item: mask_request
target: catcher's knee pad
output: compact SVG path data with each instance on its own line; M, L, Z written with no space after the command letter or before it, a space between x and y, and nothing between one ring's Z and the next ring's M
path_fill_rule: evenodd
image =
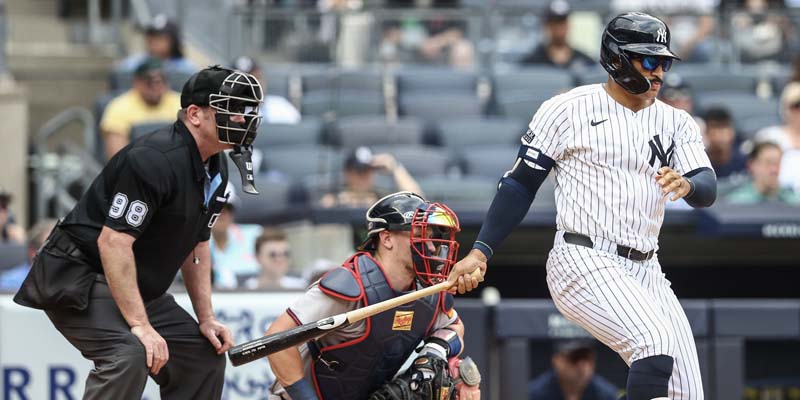
M627 384L627 400L654 400L667 398L668 394L668 386L672 372L674 360L671 356L663 355L659 355L638 360L632 363L629 372Z

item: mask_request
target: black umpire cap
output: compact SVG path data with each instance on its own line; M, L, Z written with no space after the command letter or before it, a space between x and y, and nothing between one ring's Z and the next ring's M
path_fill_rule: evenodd
M185 108L192 104L199 106L209 106L209 95L218 93L224 81L233 71L217 65L206 68L192 75L183 87L181 95L181 107Z

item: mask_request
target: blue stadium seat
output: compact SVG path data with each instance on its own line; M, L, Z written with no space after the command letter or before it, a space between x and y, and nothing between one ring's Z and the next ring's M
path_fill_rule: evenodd
M545 93L528 92L530 93L519 93L506 96L498 94L496 98L496 106L499 113L504 116L522 120L530 121L535 113L544 102L553 96Z
M422 123L414 118L401 118L394 122L390 123L382 116L353 116L340 118L334 125L334 131L335 141L345 148L352 148L362 145L368 146L389 145L412 145L422 143L423 127Z
M130 136L131 141L136 139L146 134L150 133L167 125L171 125L174 121L160 121L156 122L151 122L136 124L131 127Z
M27 261L27 245L10 243L0 243L0 272L6 269L12 268L23 263L23 262Z
M342 165L342 156L340 151L326 146L311 145L303 146L277 146L264 149L261 174L272 175L282 175L292 182L299 182L306 177L318 174L323 174L340 170Z
M399 70L395 75L397 84L398 94L401 98L407 94L416 93L434 93L441 94L446 93L470 95L476 95L478 77L475 73L444 68L426 67L411 67Z
M323 124L321 120L316 118L306 117L296 124L262 124L259 128L259 132L253 144L254 148L259 148L265 151L274 146L303 145L312 145L321 143L323 128Z
M529 92L533 91L542 92L550 96L569 90L574 86L574 78L568 71L559 68L545 67L527 67L529 68L519 69L497 74L494 77L494 89L497 94L510 94L520 92Z
M778 115L779 105L777 99L762 99L750 93L706 93L701 92L697 97L699 109L704 110L715 105L720 105L724 106L728 109L732 116L736 125L742 128L746 126L752 127L753 123L761 124L773 121L778 121ZM751 119L756 119L760 122L747 121Z
M465 146L511 144L519 143L520 138L525 132L526 123L521 119L497 117L489 117L485 118L470 118L443 120L438 125L439 140L442 145L450 149L458 150Z
M408 171L412 176L418 179L425 177L441 176L447 173L447 170L450 165L450 157L438 148L429 146L408 145L402 146L376 146L372 149L375 154L386 153L392 154Z
M466 146L461 149L460 158L464 166L465 170L467 176L479 176L498 180L507 171L511 169L517 157L516 156L519 149L519 145L508 144L510 145L499 145L489 146L485 145L471 146Z
M757 77L752 70L732 70L728 67L715 64L686 64L676 63L674 71L680 74L683 79L688 83L694 93L699 95L714 92L739 92L754 93L757 81Z
M462 117L481 116L483 113L483 107L479 99L476 97L450 93L418 93L404 95L400 97L400 115L417 117L428 121L441 118L454 117Z
M290 207L290 196L295 187L291 182L284 181L268 176L257 176L255 180L255 185L259 191L259 195L253 195L241 192L241 190L237 193L240 200L240 204L236 211L236 218L239 223L263 223L267 220L283 213ZM232 176L231 182L241 181L237 176Z
M496 191L497 183L496 179L480 177L464 177L457 179L446 176L437 176L433 177L424 177L418 180L419 183L427 199L434 201L439 201L443 202L452 208L484 209L488 207Z

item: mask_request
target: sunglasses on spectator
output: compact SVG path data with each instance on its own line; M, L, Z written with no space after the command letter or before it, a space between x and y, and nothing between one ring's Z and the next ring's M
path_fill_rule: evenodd
M269 258L277 258L281 257L288 258L290 257L291 253L288 249L284 251L271 251L267 254Z
M674 59L668 57L650 56L637 56L634 58L640 60L643 68L648 71L654 71L658 68L659 64L664 72L666 72L670 69Z
M791 103L789 106L789 108L793 110L797 110L800 109L800 101L796 101L798 102Z

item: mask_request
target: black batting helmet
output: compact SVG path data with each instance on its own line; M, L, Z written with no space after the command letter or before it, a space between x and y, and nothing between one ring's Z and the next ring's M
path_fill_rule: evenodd
M630 54L665 57L681 60L669 48L671 36L668 26L661 20L648 14L637 12L631 12L622 14L612 19L606 27L602 35L600 63L617 83L633 94L639 94L647 92L650 88L650 82L634 68L631 62Z

